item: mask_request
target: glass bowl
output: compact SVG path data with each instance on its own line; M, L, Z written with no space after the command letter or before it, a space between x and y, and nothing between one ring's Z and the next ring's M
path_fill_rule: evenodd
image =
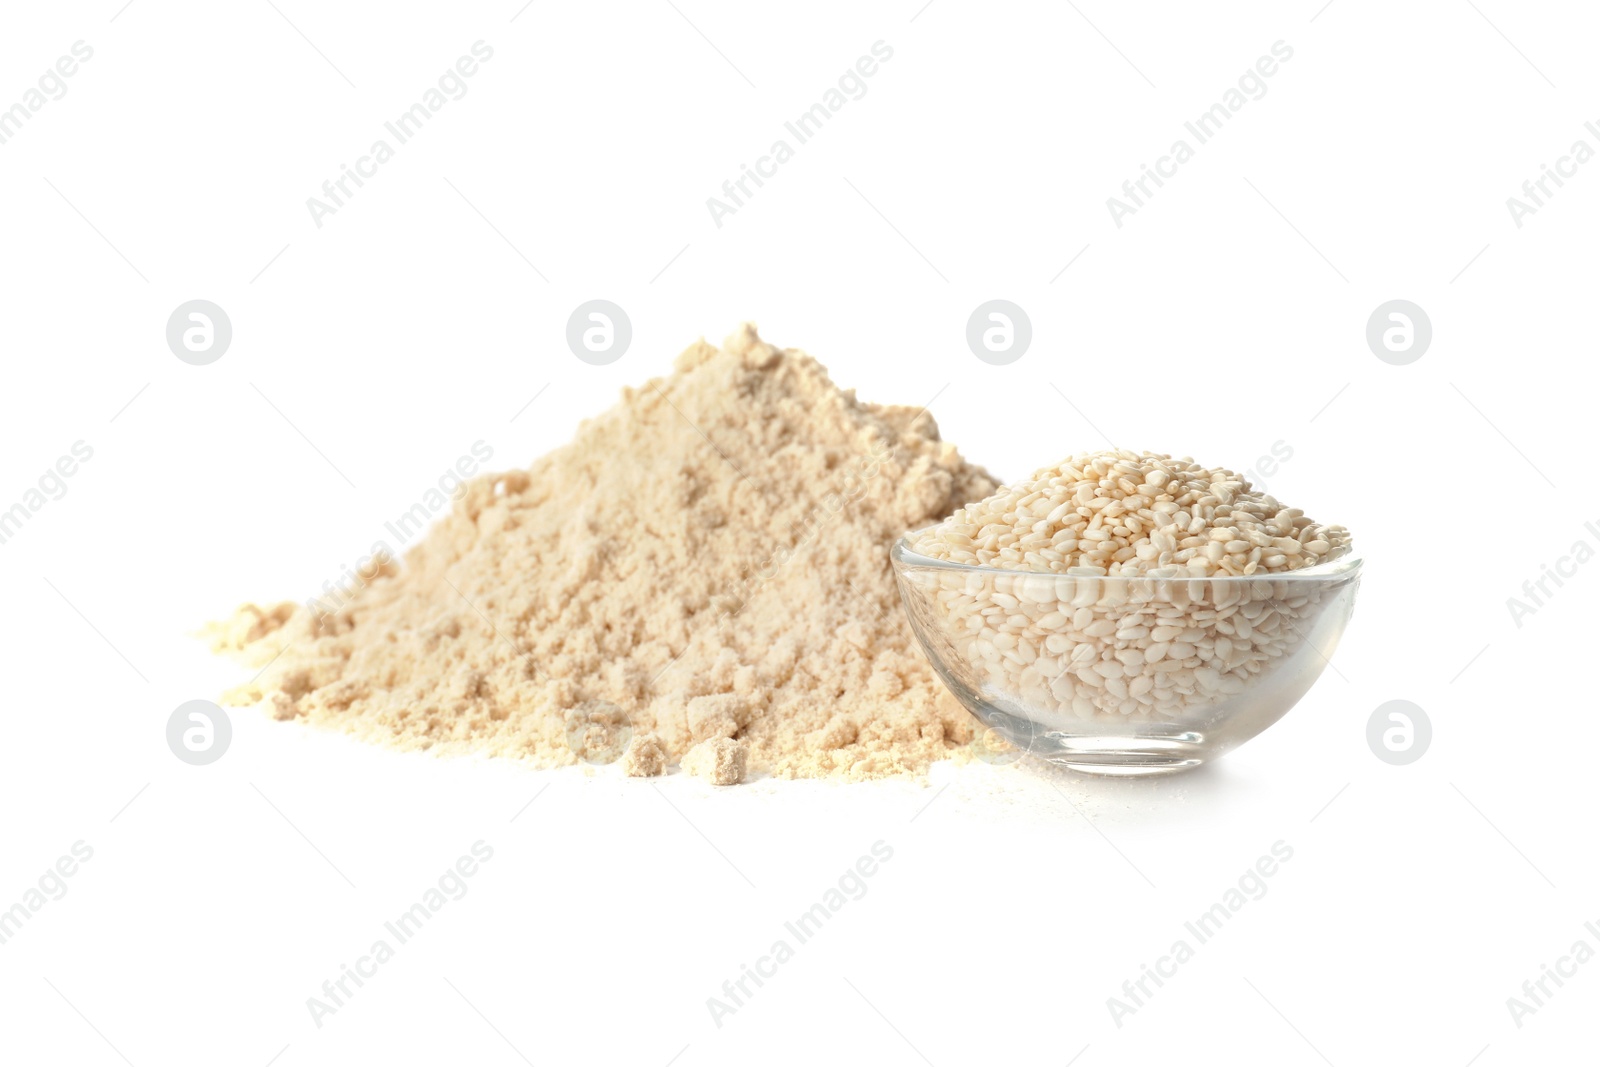
M993 731L1020 751L1079 771L1111 775L1154 775L1186 770L1228 752L1276 722L1310 689L1327 665L1352 614L1362 562L1353 552L1316 566L1269 576L1221 577L1103 577L1010 570L938 560L911 549L912 533L892 546L891 561L912 629L939 676L960 702Z

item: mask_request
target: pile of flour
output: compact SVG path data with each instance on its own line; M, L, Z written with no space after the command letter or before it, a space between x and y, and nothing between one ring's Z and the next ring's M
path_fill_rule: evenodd
M541 765L619 760L630 775L654 775L682 768L724 785L751 775L864 779L919 773L971 741L971 719L935 678L904 621L886 554L893 540L994 492L997 483L944 442L924 409L865 404L832 384L821 364L797 350L778 350L746 326L719 349L701 341L677 358L672 375L626 391L616 407L582 425L574 441L521 470L480 477L464 486L451 511L400 561L381 567L333 613L289 603L246 607L210 630L214 648L240 652L263 673L225 699L401 748L523 757Z

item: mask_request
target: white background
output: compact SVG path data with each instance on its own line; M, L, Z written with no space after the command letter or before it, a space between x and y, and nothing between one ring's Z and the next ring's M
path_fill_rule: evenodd
M1593 292L1600 162L1590 163L1518 229L1505 202L1600 119L1594 14L1577 5L1448 2L1212 5L722 4L710 0L340 5L108 0L9 8L0 41L0 106L12 105L79 39L95 56L0 151L0 305L5 353L0 508L12 506L79 439L95 454L0 552L0 638L6 673L0 908L16 902L79 839L94 855L0 952L0 1057L9 1062L175 1064L884 1062L1389 1064L1562 1063L1591 1059L1600 963L1587 965L1519 1028L1505 1003L1600 920L1593 833L1592 565L1516 626L1505 603L1600 522L1592 491ZM1368 563L1354 623L1324 679L1280 725L1213 767L1159 782L1100 782L1023 766L937 766L930 784L757 783L734 789L398 755L236 711L230 752L209 768L180 764L163 740L171 709L248 677L190 635L244 600L304 599L351 562L479 439L505 468L528 463L702 335L718 341L748 318L774 343L805 348L866 399L931 406L945 435L1003 479L1109 441L1246 469L1281 441L1294 452L1269 487L1318 518L1351 526ZM305 1003L480 838L495 850L469 888L319 1029ZM706 1003L879 839L895 850L869 888L720 1028ZM895 54L826 128L719 229L704 204L881 39ZM1295 51L1266 87L1120 230L1105 203L1281 39ZM304 205L481 38L495 57L319 230ZM1106 1004L1281 839L1294 858L1136 1014L1115 1025ZM577 361L562 339L571 309L596 296L624 306L635 331L626 357L602 369ZM1395 297L1418 302L1433 321L1433 346L1410 366L1381 363L1363 339L1372 309ZM1364 740L1368 715L1389 699L1414 700L1433 721L1432 748L1410 767L1380 763ZM963 340L969 312L997 296L1028 310L1033 347L1009 367L980 363ZM198 297L227 309L235 339L212 366L179 363L163 339L171 310Z

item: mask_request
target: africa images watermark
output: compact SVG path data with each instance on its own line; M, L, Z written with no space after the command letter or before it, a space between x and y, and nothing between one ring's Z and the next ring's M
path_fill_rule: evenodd
M67 79L72 77L80 70L80 64L88 62L95 55L92 47L81 39L70 46L70 55L63 55L37 79L36 86L25 90L19 102L0 111L0 145L4 145L16 136L26 124L50 102L62 99L68 92Z
M1565 184L1562 179L1576 177L1579 167L1596 157L1596 149L1587 141L1580 137L1571 146L1568 153L1558 157L1553 168L1548 164L1541 164L1541 172L1538 177L1524 181L1521 188L1524 199L1513 196L1507 198L1506 205L1513 223L1518 230L1523 227L1527 218L1537 213ZM1600 143L1600 124L1589 120L1583 128Z
M1575 978L1578 968L1596 958L1596 950L1586 938L1580 938L1572 944L1569 952L1557 958L1554 965L1542 964L1539 977L1524 981L1521 988L1521 997L1514 995L1507 998L1506 1006L1516 1028L1521 1029L1527 1016L1535 1015L1565 984L1565 980ZM1584 932L1600 943L1600 927L1594 920L1584 923Z
M322 198L313 195L305 202L316 229L323 228L325 217L337 213L368 180L378 175L378 168L395 158L397 147L405 145L450 101L462 99L468 92L467 80L478 73L480 65L493 59L494 49L481 39L470 46L471 55L463 55L437 79L436 85L425 90L419 101L383 126L395 143L383 138L375 140L364 155L357 157L354 167L341 163L341 175L322 184Z
M61 900L68 892L67 879L76 874L81 864L89 861L94 855L93 848L81 839L70 845L70 855L63 855L37 879L36 886L24 891L19 901L0 913L0 945L6 944L17 935L27 922L50 902Z
M862 55L837 80L836 86L826 90L821 100L792 120L784 123L785 131L796 141L793 147L786 138L775 139L766 153L755 160L754 168L742 163L740 175L723 183L721 191L724 199L714 196L707 198L706 205L715 226L722 229L724 217L734 214L755 195L749 184L753 182L756 189L763 187L763 179L775 178L779 167L794 157L797 146L806 144L851 100L860 100L868 91L867 80L878 72L880 63L888 63L895 51L882 39L871 44L870 55Z
M68 492L67 480L77 474L81 464L88 462L94 455L94 449L81 439L72 444L69 455L62 455L40 475L35 486L25 490L18 502L0 511L0 545L12 540L26 523L48 503L62 499Z
M397 947L406 944L418 933L451 901L458 901L468 894L468 881L478 873L480 866L493 858L494 850L482 839L470 845L470 855L462 855L439 876L435 885L425 890L418 901L392 921L384 922L385 937L376 938L366 954L357 957L353 967L341 963L339 976L323 983L320 996L307 997L306 1006L317 1029L324 1027L326 1017L336 1014L365 984L364 980L375 978L379 968L394 958Z
M1542 563L1539 577L1526 580L1521 589L1524 599L1514 596L1507 598L1506 605L1516 628L1521 629L1525 617L1536 614L1564 584L1563 579L1572 579L1577 575L1579 567L1596 557L1596 549L1588 539L1580 537L1571 547L1568 553L1557 558L1554 564ZM1585 532L1600 544L1600 524L1592 521L1585 524Z
M1237 879L1236 886L1228 888L1218 903L1214 904L1197 918L1184 924L1184 928L1195 944L1181 937L1174 942L1167 953L1157 958L1154 966L1142 963L1140 976L1123 982L1120 996L1107 997L1107 1008L1117 1028L1122 1028L1124 1019L1146 1006L1167 979L1175 977L1180 966L1193 959L1197 948L1214 938L1231 918L1243 910L1248 902L1261 900L1268 892L1267 882L1293 855L1293 848L1280 839L1271 846L1269 855L1263 855Z
M367 554L358 558L353 566L344 566L338 576L323 583L320 596L309 597L305 605L308 611L319 619L343 608L368 584L380 576L392 572L399 559L397 548L402 547L427 529L439 513L464 494L467 483L493 455L493 448L482 440L473 443L469 454L461 455L416 502L393 520L385 523L385 529L395 540L396 546L381 538L375 541Z
M792 920L784 923L785 936L776 939L767 952L756 959L754 966L741 964L739 977L723 982L720 996L707 997L706 1004L714 1025L720 1030L725 1019L740 1010L764 986L764 980L777 976L780 967L794 958L797 946L806 944L838 913L850 902L862 899L868 892L868 881L894 856L894 850L882 839L871 844L868 854L863 854L822 895L819 901Z
M1233 115L1241 111L1250 100L1259 100L1268 93L1267 80L1278 72L1280 63L1287 63L1295 55L1292 47L1280 39L1271 45L1270 54L1262 56L1237 79L1237 87L1226 90L1221 99L1193 120L1184 123L1184 128L1195 141L1195 146L1182 137L1173 142L1167 154L1158 157L1154 165L1142 164L1140 177L1123 182L1122 192L1126 200L1113 196L1106 201L1112 222L1119 229L1123 227L1125 217L1135 214L1154 194L1148 183L1153 182L1157 190L1164 185L1163 179L1175 178L1179 167L1194 158L1197 146L1205 144L1220 132Z
M1250 481L1253 487L1264 493L1271 494L1272 490L1266 479L1276 478L1284 465L1294 457L1294 448L1281 438L1272 444L1269 454L1259 456L1254 465L1242 472Z

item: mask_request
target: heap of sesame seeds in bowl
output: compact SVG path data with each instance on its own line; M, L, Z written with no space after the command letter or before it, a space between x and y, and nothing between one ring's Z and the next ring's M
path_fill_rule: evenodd
M1222 468L1204 468L1191 459L1122 450L1075 455L985 499L962 507L942 523L919 532L912 547L923 556L997 568L1090 576L1202 577L1280 573L1335 559L1350 549L1350 534L1341 526L1320 526L1298 509L1282 507L1273 497L1254 491L1242 476Z
M1293 659L1297 700L1324 664L1299 654L1306 645L1320 657L1331 651L1348 616L1356 569L1348 530L1321 524L1254 488L1235 472L1161 454L1116 450L1078 454L959 510L940 523L907 536L894 556L903 594L924 647L963 702L1020 709L1046 729L1068 728L1085 720L1173 721L1225 705ZM1315 624L1336 598L1343 609L1321 632ZM1285 703L1258 730L1288 709Z

